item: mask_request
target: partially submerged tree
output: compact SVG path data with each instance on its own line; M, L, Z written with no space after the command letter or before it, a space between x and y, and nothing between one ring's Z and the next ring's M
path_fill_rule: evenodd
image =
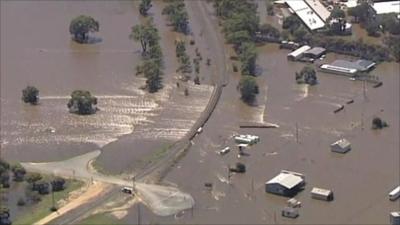
M56 178L51 181L51 183L52 191L54 192L61 191L65 189L65 179L61 178Z
M163 15L167 15L167 17L169 21L174 28L175 31L183 33L187 33L189 26L188 15L186 11L185 10L185 6L184 1L180 0L174 0L164 8L162 12Z
M241 81L240 79L239 85L238 87L241 93L241 98L244 102L248 103L252 103L255 99L257 94L259 93L259 89L255 78L251 76L242 76Z
M141 15L146 16L148 15L148 10L152 7L151 0L141 0L141 2L139 6L139 11Z
M318 83L317 78L315 70L310 66L306 66L299 72L301 73L296 72L295 76L296 82L300 84L303 83L311 85L314 85Z
M22 99L25 103L29 103L35 105L38 103L39 99L39 91L36 87L32 86L27 86L22 92Z
M372 129L382 129L386 127L388 127L388 126L387 122L383 120L379 117L374 117L372 121Z
M148 46L152 46L156 44L160 38L157 30L153 25L151 21L144 25L141 25L141 24L133 26L132 29L131 33L129 36L129 38L135 41L140 41L142 49L142 53L146 55L148 48Z
M88 91L80 90L76 90L72 92L71 97L67 105L69 109L70 112L73 113L81 115L87 115L95 113L98 110L96 106L97 104L97 98L91 95L92 94Z
M248 75L255 76L256 72L256 60L257 56L256 49L254 43L248 42L246 43L242 43L242 44L239 49L239 58L241 62L241 71L242 75Z
M143 73L146 79L146 87L150 93L156 92L157 91L162 88L162 72L159 64L157 63L153 60L149 59L144 62L143 67Z
M88 40L88 36L89 32L98 32L99 30L99 23L95 19L90 16L82 15L80 15L72 20L70 24L69 30L72 36L73 35L74 36L74 40L80 43L87 43Z
M24 180L24 177L26 173L26 170L19 164L15 164L17 165L13 165L12 168L13 176L13 180L17 182L20 182Z

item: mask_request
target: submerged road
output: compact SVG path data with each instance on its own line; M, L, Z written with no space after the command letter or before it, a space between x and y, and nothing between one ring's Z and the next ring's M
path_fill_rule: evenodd
M206 39L210 49L212 49L214 54L212 58L214 89L207 105L203 112L189 131L183 138L173 144L162 159L146 167L135 175L137 188L141 186L144 194L139 198L147 198L149 205L155 199L157 194L165 197L168 199L172 192L174 196L178 193L180 194L180 199L188 199L187 195L176 190L165 190L165 188L160 188L156 185L150 186L143 183L159 183L170 170L175 163L179 161L191 147L191 141L197 134L198 129L204 127L217 105L221 95L223 87L227 85L229 81L229 75L227 69L229 64L227 55L224 46L224 41L216 21L212 21L211 13L207 8L207 2L198 0L196 1L185 1L186 8L190 16L202 25L202 34ZM41 164L39 167L33 163L24 163L23 166L30 170L45 172L60 175L88 180L89 179L116 185L116 187L102 196L75 209L70 212L63 215L53 221L59 224L70 224L78 222L84 216L91 212L98 206L103 204L118 194L118 186L132 186L132 181L123 180L116 177L107 176L90 172L87 167L77 166L80 165L87 165L87 162L97 157L102 152L97 151L62 162ZM185 203L176 207L175 210L184 210L180 207L187 207L191 205ZM68 170L70 174L62 174L61 170L57 170L57 168L64 168L64 173ZM165 202L170 205L177 204L174 202ZM187 201L193 205L194 202ZM145 190L152 190L146 192Z

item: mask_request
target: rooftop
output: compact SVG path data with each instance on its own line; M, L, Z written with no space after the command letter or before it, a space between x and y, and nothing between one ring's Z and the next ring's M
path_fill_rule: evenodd
M304 182L304 179L299 175L294 174L292 173L282 172L267 182L267 184L277 183L289 189L290 189L303 182Z
M319 47L315 47L313 48L308 50L304 53L311 53L309 54L319 55L325 52L326 50L325 48Z
M307 45L305 45L288 54L289 55L296 57L297 56L309 50L311 47Z
M394 217L400 217L400 211L398 212L391 212L391 215Z
M378 2L374 3L372 7L373 7L377 14L395 13L400 13L400 1L387 1L385 2Z
M351 145L349 141L345 139L341 139L332 144L333 145L338 145L342 148L345 148Z
M324 21L315 13L313 9L308 6L305 1L301 0L285 0L288 5L304 23L310 30L315 30L324 27L325 25Z
M317 13L320 18L324 21L326 21L330 15L331 14L324 5L323 6L319 0L305 0L306 3L313 9L315 13Z
M373 62L368 60L364 60L360 59L361 60L353 61L355 62L344 60L336 60L332 63L330 64L333 66L346 68L351 69L356 69L360 71L365 71L376 65L377 64Z
M323 195L328 196L331 192L330 190L319 188L314 187L311 192L312 193Z

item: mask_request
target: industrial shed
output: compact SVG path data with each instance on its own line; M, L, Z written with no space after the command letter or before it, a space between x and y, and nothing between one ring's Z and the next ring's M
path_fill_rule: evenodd
M310 58L316 59L319 58L326 53L326 49L321 47L313 47L315 48L310 49L305 52L304 51L304 56Z
M266 182L265 187L266 192L267 192L279 195L288 196L293 196L295 195L304 188L305 184L304 175L294 172L282 170L279 174L270 180Z

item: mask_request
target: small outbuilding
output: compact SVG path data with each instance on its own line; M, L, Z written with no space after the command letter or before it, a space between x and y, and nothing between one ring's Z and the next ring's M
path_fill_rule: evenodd
M307 45L305 45L288 54L287 57L289 60L293 60L293 61L297 60L301 58L305 52L311 49L311 47Z
M282 216L284 217L293 218L297 218L299 215L298 209L296 208L288 207L284 207L281 213Z
M315 47L311 49L310 49L305 52L304 51L304 56L309 58L316 59L320 58L320 57L326 53L326 49L321 47Z
M390 215L390 224L393 225L400 225L400 211L396 212L391 212Z
M345 153L351 150L351 144L348 140L343 138L337 141L332 144L331 145L331 151L334 152L341 153Z
M270 180L266 182L265 187L266 192L268 192L274 194L285 196L294 196L300 191L304 189L305 183L304 175L299 173L283 170L279 174Z
M314 187L311 192L311 197L314 199L329 201L332 201L334 197L333 194L334 193L330 190L319 188Z

